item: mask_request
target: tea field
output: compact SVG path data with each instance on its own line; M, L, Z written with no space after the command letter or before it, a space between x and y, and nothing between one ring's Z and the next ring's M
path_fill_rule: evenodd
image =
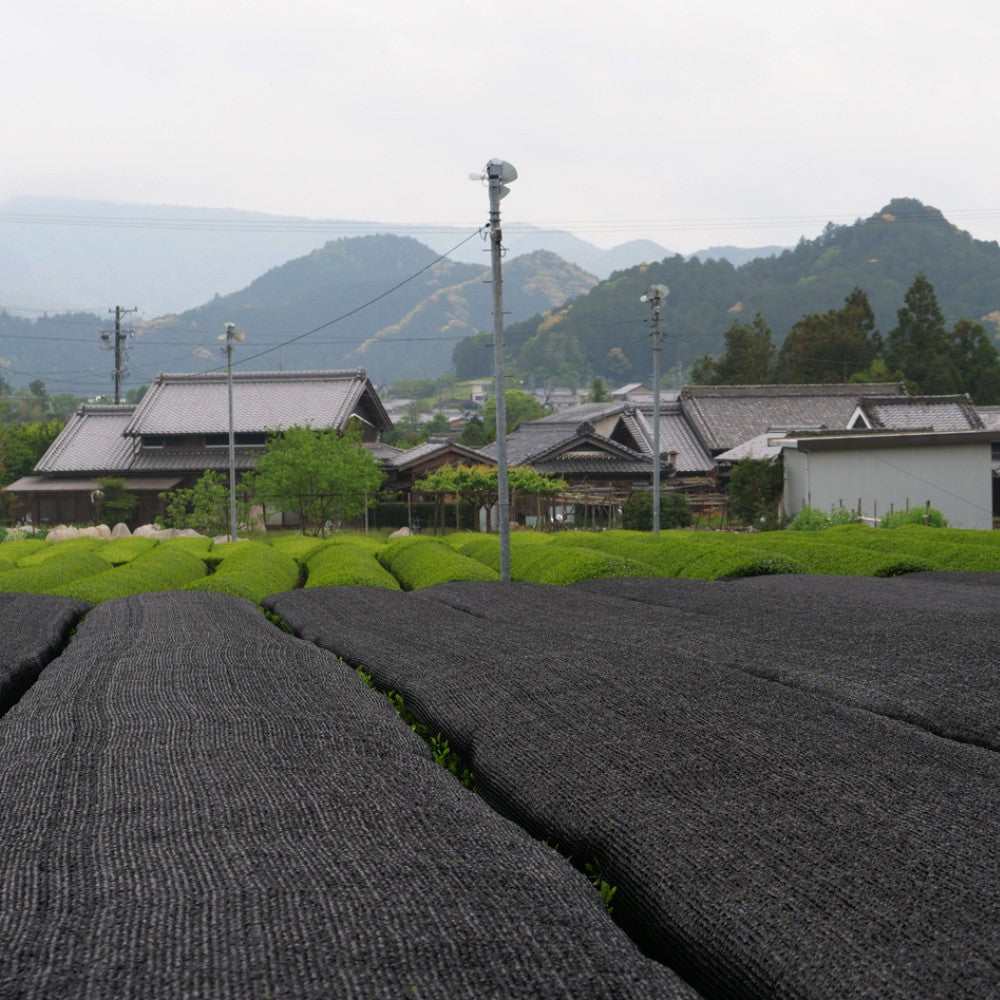
M846 527L824 531L742 535L604 533L512 536L512 584L497 583L498 542L481 534L392 540L287 538L217 545L198 539L2 543L0 551L0 997L691 998L803 1000L973 998L1000 996L1000 549L990 533Z

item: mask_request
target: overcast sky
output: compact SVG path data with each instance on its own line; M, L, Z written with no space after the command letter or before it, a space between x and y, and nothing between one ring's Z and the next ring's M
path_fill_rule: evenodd
M682 253L711 245L789 244L818 234L826 221L847 222L871 214L895 196L918 197L982 240L1000 238L1000 139L994 115L1000 81L1000 4L990 0L930 4L921 0L690 0L510 0L492 4L461 0L289 0L281 4L256 0L38 0L8 9L0 44L2 155L0 159L0 202L24 194L254 210L311 217L475 226L485 221L488 195L467 177L495 155L514 163L520 175L503 207L503 221L566 228L603 247L644 236Z

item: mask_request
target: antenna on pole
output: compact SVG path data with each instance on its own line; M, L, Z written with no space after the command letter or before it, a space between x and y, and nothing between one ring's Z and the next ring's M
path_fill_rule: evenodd
M498 489L498 510L500 553L500 581L510 583L510 523L508 474L506 444L505 372L501 261L502 251L502 233L500 225L500 200L510 192L508 185L518 178L517 171L509 162L494 158L489 161L481 174L470 173L470 179L488 181L490 212L489 216L494 314L494 360Z
M649 286L639 300L651 303L653 315L653 378L654 400L652 454L653 459L652 510L652 534L657 537L660 532L660 472L661 466L660 437L660 317L663 303L669 293L669 289L664 284L655 284Z
M121 403L121 386L124 378L128 373L125 366L128 356L124 346L128 337L134 335L134 327L122 328L122 316L138 311L138 307L125 308L117 305L112 309L108 309L109 313L113 313L115 317L114 332L113 330L114 344L111 343L112 331L101 331L100 337L103 342L103 349L114 350L114 401L116 405Z

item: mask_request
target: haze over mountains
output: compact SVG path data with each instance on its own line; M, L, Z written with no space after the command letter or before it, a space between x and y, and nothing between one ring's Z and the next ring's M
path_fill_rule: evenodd
M240 290L269 269L312 252L330 240L379 233L410 236L442 255L467 238L472 230L453 226L403 226L363 220L319 220L234 210L26 197L19 197L0 204L0 307L25 316L45 312L87 310L101 314L114 303L139 304L146 319L188 309L213 298ZM672 252L649 240L635 240L605 250L568 232L510 223L503 228L509 259L546 249L600 279L645 260L661 260ZM448 256L457 263L489 264L486 243L473 239ZM717 248L714 254L741 263L750 255L780 252L776 246L755 249Z
M455 363L459 377L483 376L491 372L490 334L493 309L485 244L476 233L442 229L426 234L435 244L408 236L378 234L334 239L314 247L322 233L302 220L294 226L254 213L198 215L195 210L118 206L118 215L96 202L91 217L67 202L60 223L30 221L32 202L19 200L20 211L0 219L0 328L0 374L14 386L42 377L53 390L87 395L107 390L111 382L112 356L100 353L99 329L108 327L107 306L139 304L145 317L130 343L129 386L147 382L159 371L205 371L221 365L217 338L229 321L248 333L237 360L248 369L365 367L376 381L442 373ZM529 249L558 236L567 255L590 246L572 235L505 228L504 286L508 357L513 373L531 381L581 385L596 373L612 381L646 380L650 363L648 309L638 298L650 283L665 283L671 289L664 314L664 370L718 350L729 324L761 312L779 344L790 326L805 313L838 308L855 284L867 291L883 334L892 326L905 292L919 270L929 275L947 319L1000 317L1000 246L975 240L949 223L940 212L912 199L898 199L850 226L828 226L819 236L773 256L723 247L685 258L641 241L617 250L644 254L603 280L551 250ZM151 318L148 303L115 285L123 274L139 275L166 298L197 280L217 286L180 310ZM50 300L47 315L32 321L14 314L29 294L97 295L98 280L105 282L93 313L58 314ZM229 294L219 287L222 276L260 267ZM441 247L471 236L451 259L437 262ZM265 258L288 253L293 259L262 265ZM307 252L295 252L295 243L311 245Z

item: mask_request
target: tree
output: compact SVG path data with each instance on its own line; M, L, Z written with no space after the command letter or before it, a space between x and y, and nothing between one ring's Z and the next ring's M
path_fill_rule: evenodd
M590 384L590 390L587 398L589 402L597 403L610 402L612 398L603 380L599 377L595 377Z
M62 421L53 419L17 424L0 424L0 485L6 485L23 476L30 474L35 465L52 443L64 426Z
M546 415L548 411L534 396L521 390L513 389L508 389L505 394L506 424L508 434L519 423L535 420ZM491 397L484 406L483 417L484 424L495 436L496 416L496 407L495 398Z
M101 495L98 506L98 516L105 523L113 525L129 521L138 503L138 498L132 493L128 491L126 481L120 478L98 478L98 483Z
M283 432L268 434L266 449L248 478L253 496L267 505L299 514L303 535L309 532L325 533L326 524L356 518L365 510L366 502L371 501L386 476L374 457L361 443L361 431L356 425L351 425L342 435L332 428L314 430L308 426L293 426Z
M771 330L758 312L750 324L734 321L724 335L725 350L722 355L715 356L707 355L697 359L692 368L691 377L696 384L719 385L743 385L768 384L771 380L775 354Z
M494 465L459 466L443 466L413 484L413 489L420 492L452 494L460 499L470 500L478 508L487 508L487 532L492 528L489 511L498 501L498 470ZM508 485L510 493L510 508L514 508L518 496L544 497L557 495L568 490L568 484L561 478L539 473L529 466L515 466L508 469Z
M478 415L473 415L463 428L459 437L459 442L466 446L476 448L486 444L490 442L490 436L482 418Z
M885 359L890 367L900 369L906 377L914 382L922 394L947 394L961 391L960 377L941 311L932 285L925 275L919 273L904 296L904 304L897 312L897 326L889 333L885 350Z
M958 374L960 389L967 392L975 404L984 405L1000 403L1000 354L989 338L983 326L968 319L958 319L948 336L949 345L953 362Z
M783 492L783 464L779 461L747 458L736 462L732 467L727 492L730 511L736 519L746 524L756 525L763 521L772 523L776 516L777 506Z
M165 514L157 520L166 527L189 528L209 536L222 535L230 530L230 505L228 484L223 474L214 470L207 470L191 488L182 488L158 495L165 504ZM245 528L249 525L251 504L246 494L246 483L237 483L237 528Z
M799 384L843 382L856 372L866 370L873 362L881 347L881 339L875 327L875 318L866 293L856 286L847 298L843 309L807 315L794 324L786 337L778 355L775 378L779 382Z
M648 531L652 529L652 515L653 511L652 490L642 490L631 493L622 507L622 527L629 530ZM669 491L660 494L660 526L665 529L672 529L690 526L693 519L689 503L685 495L681 493Z

